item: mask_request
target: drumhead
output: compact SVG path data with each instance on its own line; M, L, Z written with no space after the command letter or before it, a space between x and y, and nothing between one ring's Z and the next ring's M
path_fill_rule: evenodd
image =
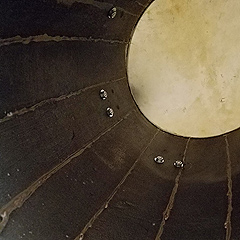
M239 79L240 67L240 1L232 0L155 0L148 8L142 16L137 25L131 41L128 53L128 76L130 88L137 105L148 120L163 130L178 135L188 137L210 137L220 135L236 129L240 126L240 83Z

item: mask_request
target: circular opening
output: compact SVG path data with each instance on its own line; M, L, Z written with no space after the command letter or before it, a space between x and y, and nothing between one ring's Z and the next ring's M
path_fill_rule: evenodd
M220 135L236 129L240 126L240 81L239 77L240 71L240 2L233 0L221 0L215 1L201 0L155 0L145 12L138 23L132 38L128 54L128 74L131 91L136 102L143 114L154 124L163 130L178 135L188 137L210 137Z

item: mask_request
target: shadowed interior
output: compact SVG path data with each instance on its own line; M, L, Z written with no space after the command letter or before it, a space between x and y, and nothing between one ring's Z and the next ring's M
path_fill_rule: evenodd
M239 129L217 137L199 139L182 137L170 134L157 128L142 115L134 101L130 92L127 75L127 52L133 32L138 21L151 2L147 0L73 0L69 1L65 0L2 0L0 4L0 122L0 240L18 240L22 239L37 240L59 240L63 239L82 240L131 240L135 239L154 240L212 240L227 239L238 240L240 235L239 215L240 209L239 175L240 143L240 133ZM117 10L117 16L112 19L108 17L108 12L114 6ZM107 90L108 97L105 101L98 96L101 89ZM184 168L174 168L173 163L177 160L184 161ZM165 164L157 164L153 159L157 156L163 156ZM110 119L105 112L109 106L114 110L114 116Z

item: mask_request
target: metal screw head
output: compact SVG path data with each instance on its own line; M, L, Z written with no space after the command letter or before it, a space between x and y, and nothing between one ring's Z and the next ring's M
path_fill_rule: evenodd
M103 88L102 91L101 89L99 94L102 100L108 99L106 98L108 97L107 90L106 92Z
M181 161L177 161L179 160L175 161L173 165L177 168L183 168L184 167L184 163Z
M114 112L112 108L108 107L106 110L107 115L111 118L114 116Z
M163 164L164 162L164 158L162 156L158 156L154 158L154 161L159 164Z
M118 10L114 7L110 9L108 13L108 18L112 19L116 17L117 11Z

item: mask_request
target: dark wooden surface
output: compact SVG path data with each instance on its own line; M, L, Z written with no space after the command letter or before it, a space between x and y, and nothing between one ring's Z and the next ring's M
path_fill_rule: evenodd
M168 203L174 184L175 178L179 171L173 167L173 159L182 159L186 143L183 139L175 136L160 132L153 141L149 147L144 153L132 173L109 204L109 206L96 221L92 228L87 233L85 237L86 240L95 239L112 239L116 240L133 239L154 239L158 231L162 218L162 214ZM158 155L162 155L165 159L165 164L156 164L153 160L153 158Z
M41 107L34 111L5 122L0 125L1 142L0 149L1 153L0 172L0 178L1 190L0 201L1 205L5 204L14 196L26 188L33 182L60 162L63 161L74 152L81 148L87 143L93 139L103 131L111 126L129 112L133 110L134 105L130 102L131 96L126 94L120 103L118 99L122 94L122 91L126 92L128 90L125 80L112 84L103 85L109 93L109 97L107 101L102 101L99 96L99 87L88 90L78 96L74 97ZM115 109L115 116L111 119L106 116L106 109L109 105ZM82 124L85 118L86 124Z
M238 240L240 235L240 185L239 187L240 179L240 132L239 130L230 134L228 138L229 144L230 156L232 160L232 180L233 188L232 186L233 201L232 222L232 240Z
M238 240L240 235L240 193L239 189L240 129L223 136L206 139L187 139L159 131L142 116L134 102L128 87L126 68L126 52L131 35L140 16L151 1L145 0L83 0L76 1L58 0L2 0L0 4L0 211L4 220L5 211L11 210L8 222L0 235L0 240L57 240L66 239L79 240L82 231L86 240L130 240L134 239L157 240L160 232L161 240ZM117 16L113 20L107 17L108 10L113 6L117 7ZM183 171L174 168L173 162L183 159L186 164ZM100 99L99 92L103 87L108 93L108 99L104 101ZM156 164L152 159L158 155L164 156L165 164ZM106 107L112 107L115 113L112 119L106 115ZM169 214L168 220L164 221L166 209ZM228 215L231 221L224 227ZM31 195L23 195L30 189ZM46 173L48 178L44 180Z
M175 204L170 217L166 224L162 238L164 240L172 239L187 240L197 239L200 240L208 239L215 240L225 239L225 230L224 225L226 218L228 202L227 199L227 172L226 174L227 158L225 142L224 137L217 137L219 138L199 139L192 139L190 141L186 157L186 166L180 181L178 192L176 198Z
M76 36L111 39L128 40L134 24L136 23L139 14L143 11L144 7L131 0L126 1L110 1L107 3L104 1L81 1L84 2L90 2L85 4L80 1L71 1L65 0L61 1L53 0L34 0L30 1L24 0L21 1L15 0L4 1L6 0L0 2L0 38L9 38L18 35L25 37L36 35L47 34L53 36L57 36L61 35L66 36ZM110 20L107 16L108 11L114 6L121 7L118 11L116 18ZM96 2L99 7L91 4L91 2ZM72 2L72 4L68 4L67 2ZM127 10L120 9L124 7Z
M13 239L17 239L25 233L31 239L65 239L66 234L72 238L76 236L82 229L91 216L98 210L117 185L140 154L142 150L148 143L155 130L152 126L146 125L145 119L139 118L138 113L133 112L123 121L92 146L53 176L24 204L22 208L12 215L11 221L6 228L2 235L6 239L11 236ZM136 133L138 133L138 140L136 144L131 144L132 139L134 138ZM32 234L25 232L28 228Z
M125 60L124 54L125 44L112 44L100 42L95 43L89 42L74 42L66 41L64 42L47 42L31 43L27 45L19 44L2 47L0 53L0 92L1 98L0 107L1 111L0 116L3 117L5 112L15 111L25 107L29 107L37 103L46 99L57 97L97 84L125 77L125 70L124 66Z

